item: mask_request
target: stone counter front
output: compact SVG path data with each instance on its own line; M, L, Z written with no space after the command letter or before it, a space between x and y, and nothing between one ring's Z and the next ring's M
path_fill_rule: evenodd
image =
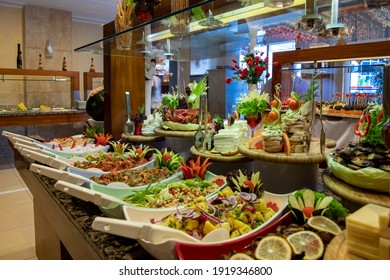
M44 176L38 175L28 170L28 163L15 150L15 165L18 171L33 195L34 199L34 212L36 243L36 252L38 259L92 259L115 260L144 260L153 259L138 243L136 240L129 239L93 230L91 227L93 221L96 216L104 216L98 207L91 203L83 201L57 190L53 187L56 181Z

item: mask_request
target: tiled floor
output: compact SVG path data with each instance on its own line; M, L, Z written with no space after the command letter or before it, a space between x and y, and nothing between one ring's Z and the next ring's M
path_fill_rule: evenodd
M23 260L36 259L34 239L34 227L33 206L32 195L15 168L13 161L13 155L4 155L0 154L0 260Z

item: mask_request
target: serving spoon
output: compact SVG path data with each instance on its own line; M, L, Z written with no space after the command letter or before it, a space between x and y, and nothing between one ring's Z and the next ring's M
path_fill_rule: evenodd
M166 226L142 222L116 219L103 217L96 217L92 224L92 228L99 231L133 239L141 239L145 241L150 242L153 244L160 244L171 241L181 241L193 243L220 242L230 238L229 233L225 228L219 228L214 230L209 233L201 240L193 237L183 231L171 228Z

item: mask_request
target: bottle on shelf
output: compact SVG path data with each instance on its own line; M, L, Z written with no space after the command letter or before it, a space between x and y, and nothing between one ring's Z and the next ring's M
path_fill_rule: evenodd
M17 69L22 69L22 57L21 46L22 45L18 44L17 60Z
M63 57L62 70L63 71L67 71L67 64L66 59L67 58Z
M43 70L42 59L42 57L40 53L39 56L38 70Z
M92 57L91 59L91 63L89 72L95 72L94 64L93 59Z

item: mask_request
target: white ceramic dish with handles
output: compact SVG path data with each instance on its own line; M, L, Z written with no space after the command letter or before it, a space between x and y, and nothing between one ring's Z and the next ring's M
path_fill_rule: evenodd
M277 204L279 210L267 221L260 226L244 234L234 238L222 238L210 241L210 240L197 241L180 239L173 235L163 236L160 235L160 226L154 225L150 223L150 219L160 219L174 212L152 212L152 211L140 213L140 209L135 207L123 206L124 215L126 220L122 220L110 218L96 217L92 225L92 228L99 231L137 240L145 250L157 259L169 260L178 258L175 248L176 243L203 244L221 244L239 240L244 240L252 236L268 225L278 220L282 215L288 204L288 194L273 194L265 191L264 197L267 201L271 201ZM175 229L170 229L170 232L175 231L180 232Z

